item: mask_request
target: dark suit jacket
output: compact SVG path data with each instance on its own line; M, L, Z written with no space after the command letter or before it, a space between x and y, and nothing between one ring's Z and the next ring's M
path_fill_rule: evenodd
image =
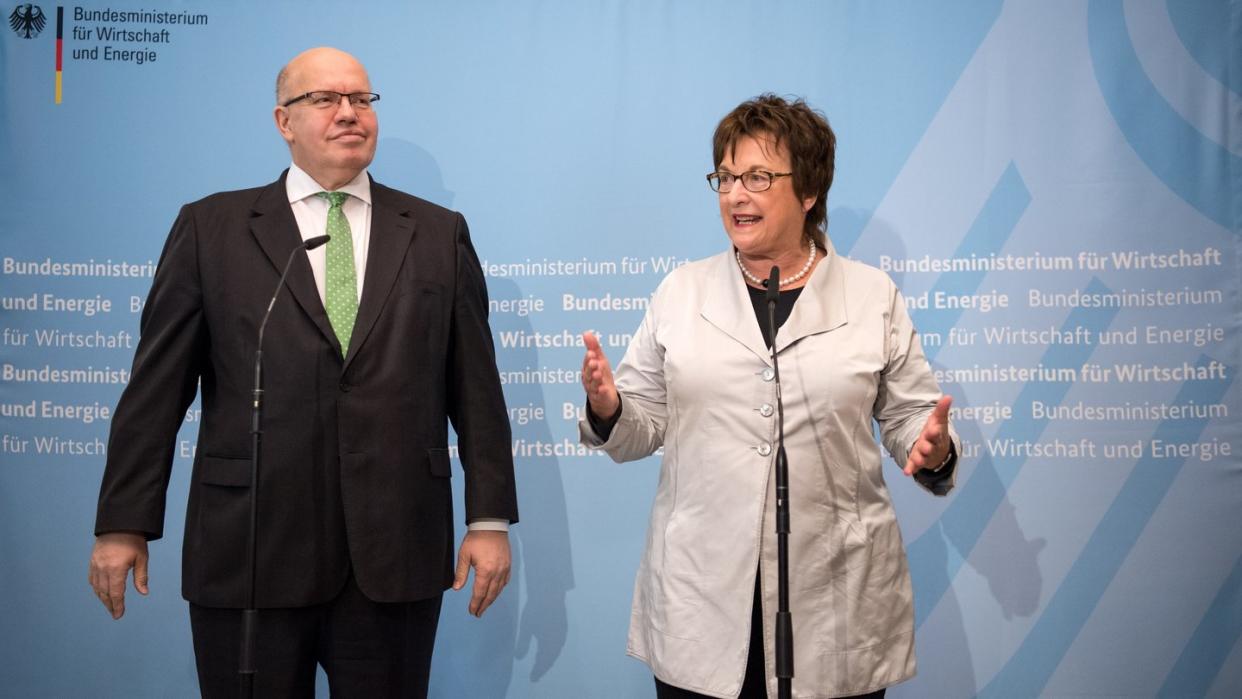
M485 282L462 215L372 182L371 232L364 287L348 354L344 359L317 292L307 256L297 256L266 328L263 353L265 390L260 474L257 607L287 607L317 604L334 598L352 570L363 593L377 602L409 601L434 596L451 584L454 549L447 421L455 427L465 476L465 517L517 520L510 434L488 323ZM203 606L245 607L253 367L258 327L287 257L301 242L282 178L266 187L217 194L183 207L167 240L143 314L131 379L114 413L95 533L136 529L152 540L162 535L166 495L177 432L197 389L202 393L202 415L188 504L183 552L183 596Z

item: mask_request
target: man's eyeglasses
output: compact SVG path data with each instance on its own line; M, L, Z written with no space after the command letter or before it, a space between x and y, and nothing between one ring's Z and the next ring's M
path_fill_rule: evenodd
M288 107L296 103L305 101L309 106L319 109L337 108L342 98L347 98L352 108L357 109L372 109L372 103L381 99L378 93L366 92L350 93L346 94L333 91L311 91L288 100L281 106Z
M708 174L706 178L711 188L718 193L726 193L730 192L735 182L740 180L744 188L751 192L761 192L770 189L773 183L777 178L791 176L793 173L777 173L761 170L754 170L737 175L726 172L715 172Z

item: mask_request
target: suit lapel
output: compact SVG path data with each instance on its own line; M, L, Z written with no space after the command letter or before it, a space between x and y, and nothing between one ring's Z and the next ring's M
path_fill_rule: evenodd
M414 223L407 208L403 207L391 191L371 180L372 207L370 239L362 294L352 335L350 349L345 361L345 368L349 366L373 328L384 305L392 291L396 279L404 261L414 233Z
M778 353L803 338L812 335L831 331L845 324L848 320L845 308L845 293L842 266L830 240L826 240L827 250L824 257L816 267L796 302L788 319L778 332L776 345Z
M707 291L700 313L703 318L751 351L766 362L770 363L770 357L755 317L754 309L730 248L729 252L713 257L706 271L707 277L705 286Z
M251 230L263 252L279 274L292 252L303 243L289 203L285 183L286 171L278 180L263 190L251 208ZM286 279L286 285L296 302L312 320L321 332L339 352L339 343L333 331L319 295L307 255L295 256Z

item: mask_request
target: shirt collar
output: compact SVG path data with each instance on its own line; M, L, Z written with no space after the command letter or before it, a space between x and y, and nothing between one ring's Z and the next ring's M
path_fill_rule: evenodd
M314 195L325 190L311 176L295 164L291 164L286 179L286 189L289 203L293 203ZM336 190L346 193L363 201L369 206L371 202L370 182L367 170L364 169L348 183Z

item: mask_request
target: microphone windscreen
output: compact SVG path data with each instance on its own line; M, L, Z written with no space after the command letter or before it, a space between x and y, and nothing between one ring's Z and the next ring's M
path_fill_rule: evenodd
M305 240L303 246L307 251L312 250L330 241L330 235L322 235Z
M779 296L779 267L774 265L771 269L766 286L766 301L770 303L776 302Z

